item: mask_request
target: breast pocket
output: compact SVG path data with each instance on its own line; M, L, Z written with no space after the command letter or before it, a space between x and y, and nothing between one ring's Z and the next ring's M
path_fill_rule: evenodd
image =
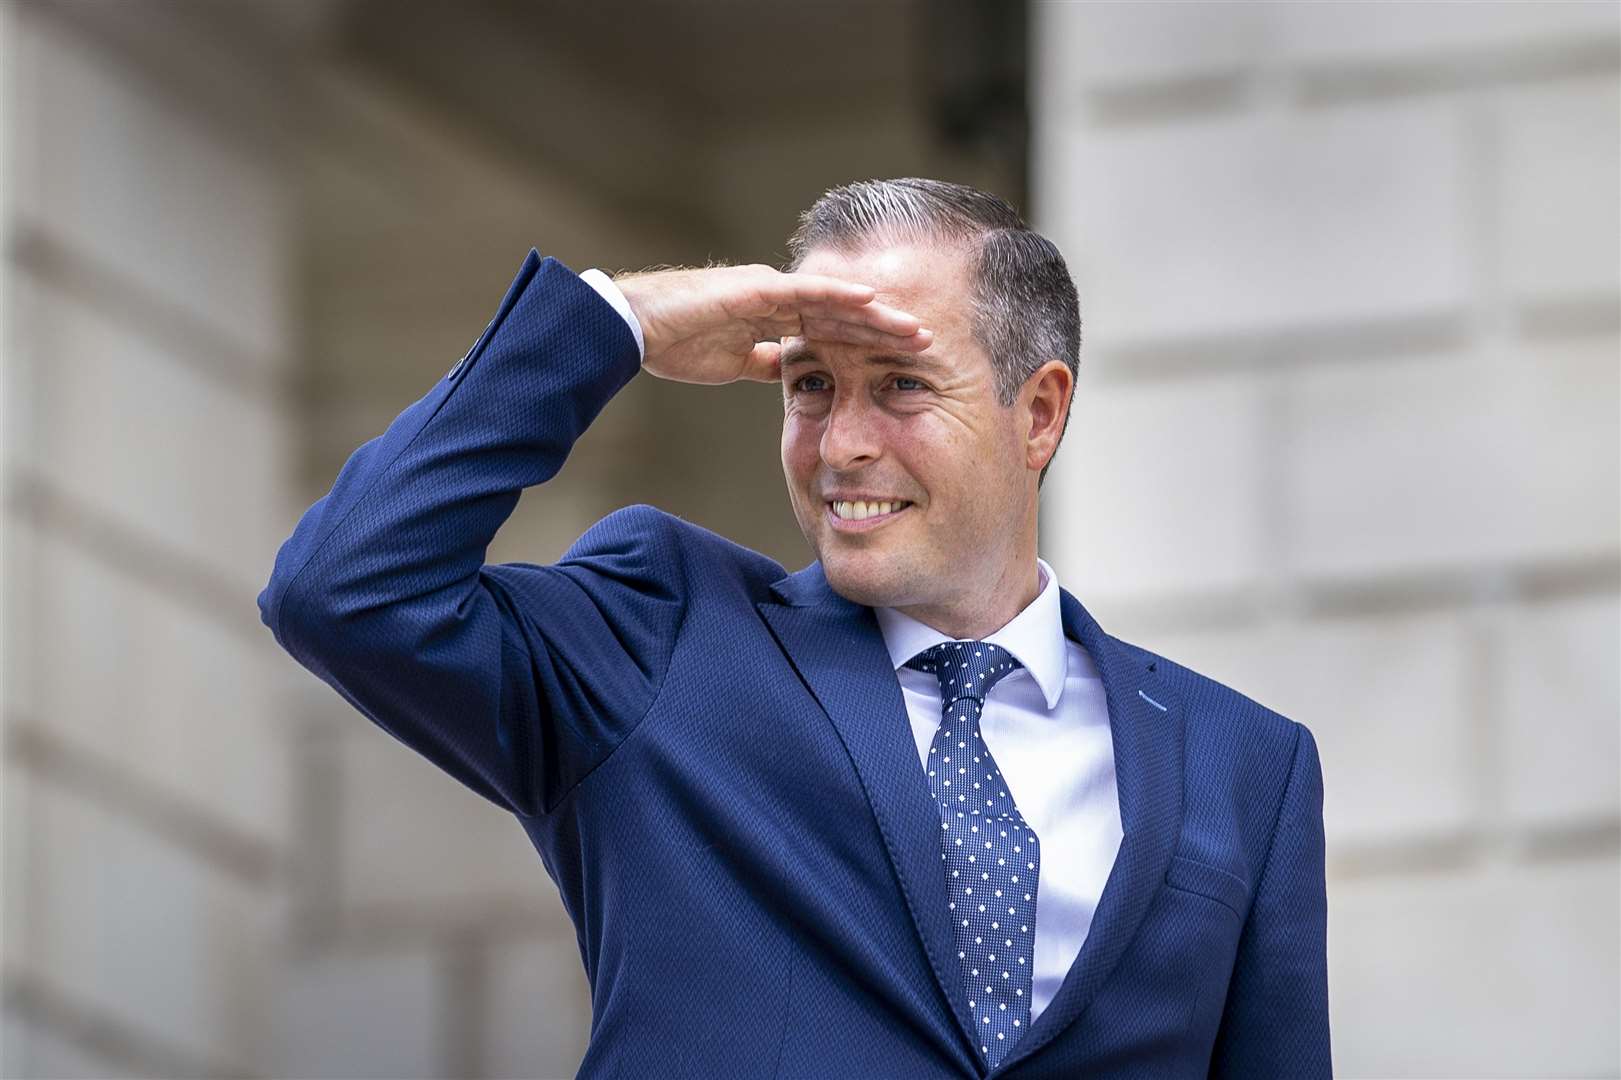
M1247 881L1221 868L1182 856L1174 856L1167 868L1165 882L1168 886L1205 897L1225 905L1241 922L1246 916L1250 899L1250 888Z
M1206 1047L1214 1040L1251 897L1249 882L1218 866L1176 855L1167 866L1162 897L1167 944L1167 969L1174 973L1170 988L1185 996L1173 1000L1186 1001L1184 1033Z

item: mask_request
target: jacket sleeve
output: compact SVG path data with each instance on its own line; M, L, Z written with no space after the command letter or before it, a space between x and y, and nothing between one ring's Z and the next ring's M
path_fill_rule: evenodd
M1326 945L1327 921L1322 773L1316 743L1309 730L1298 722L1294 756L1262 873L1240 942L1209 1075L1213 1078L1287 1077L1308 1080L1331 1077Z
M665 516L647 507L623 510L599 522L554 566L483 564L489 544L524 489L556 475L574 442L604 406L640 369L638 346L621 315L564 265L531 249L489 325L448 375L348 459L331 490L307 510L279 551L268 585L257 598L262 618L284 649L372 720L487 799L524 816L549 812L569 789L607 756L650 705L665 671L685 600L676 538Z

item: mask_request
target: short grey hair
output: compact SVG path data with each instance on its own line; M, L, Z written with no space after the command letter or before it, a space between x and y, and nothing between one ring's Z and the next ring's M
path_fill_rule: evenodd
M1046 360L1061 359L1077 375L1082 330L1078 294L1061 253L1050 240L1031 229L1009 203L993 194L964 185L923 178L863 180L831 188L799 216L799 224L788 241L789 271L798 269L810 252L821 247L850 253L876 242L941 242L967 245L972 261L969 273L974 337L990 358L999 402L1009 407L1025 382Z

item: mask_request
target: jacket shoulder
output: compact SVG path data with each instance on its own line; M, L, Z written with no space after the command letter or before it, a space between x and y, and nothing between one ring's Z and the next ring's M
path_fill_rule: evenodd
M667 566L671 572L679 574L685 587L712 584L729 578L747 586L750 592L759 591L786 575L786 570L776 561L708 529L649 504L635 504L616 510L597 521L569 548L558 565L600 562L603 557L635 551L645 560Z
M1276 747L1282 753L1292 756L1296 742L1305 725L1261 703L1231 686L1142 646L1122 641L1122 647L1161 677L1182 703L1190 738L1200 735L1235 738L1252 752L1258 744Z

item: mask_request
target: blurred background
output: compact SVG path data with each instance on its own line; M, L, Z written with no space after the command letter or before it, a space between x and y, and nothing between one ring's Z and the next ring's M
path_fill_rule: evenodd
M1216 677L1313 729L1325 769L1334 1055L1342 1077L1618 1076L1621 1021L1621 8L1613 3L1338 4L873 2L410 3L375 0L1 0L4 452L3 1066L4 1076L569 1077L591 1024L578 945L544 868L517 824L380 731L277 649L255 606L278 547L353 450L429 389L483 329L531 245L575 268L780 260L797 212L831 184L868 176L933 175L999 191L1063 248L1079 286L1086 332L1073 422L1045 492L1043 554L1107 630ZM488 560L551 562L598 516L648 501L799 567L810 560L782 491L775 387L692 388L642 377L611 403L555 482L524 497Z

